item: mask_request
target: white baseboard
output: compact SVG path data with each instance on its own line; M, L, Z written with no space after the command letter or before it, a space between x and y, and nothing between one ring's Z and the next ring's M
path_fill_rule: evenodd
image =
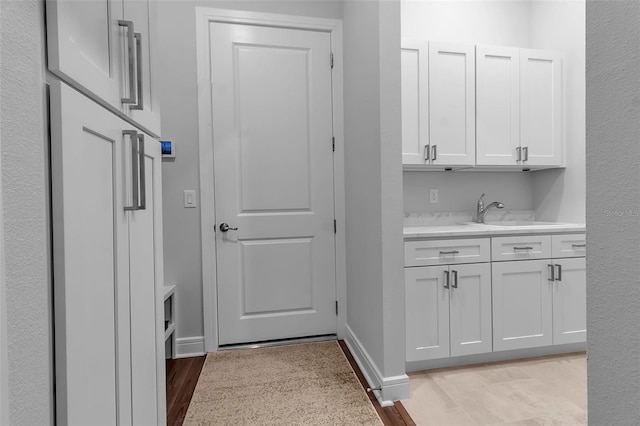
M368 383L373 392L382 407L392 406L394 401L409 398L409 379L406 374L389 377L384 377L363 346L351 329L349 325L345 325L346 336L345 337L345 342Z
M181 338L176 339L176 358L183 358L199 356L205 355L204 336L194 336Z

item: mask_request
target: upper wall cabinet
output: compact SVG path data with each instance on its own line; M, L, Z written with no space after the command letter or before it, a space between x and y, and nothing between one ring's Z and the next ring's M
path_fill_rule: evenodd
M502 166L517 165L523 167L562 166L562 78L561 55L554 52L526 49L478 46L476 50L477 69L476 73L477 83L477 166Z
M403 163L406 169L451 169L476 167L480 169L540 169L563 166L563 112L562 57L559 53L539 50L501 47L475 46L402 39L402 105Z
M562 87L562 55L556 52L526 49L520 49L520 56L520 141L523 152L523 164L534 166L562 166L563 134L562 123L563 92Z
M474 47L471 45L430 42L402 39L402 117L403 139L403 164L426 165L431 169L449 169L473 166L475 161L475 62Z
M401 68L402 72L401 83L402 111L402 150L403 164L428 164L429 132L429 116L428 79L428 41L403 39L401 53Z
M48 45L48 65L50 70L66 82L123 117L128 119L155 136L160 134L159 98L154 92L155 84L154 62L157 49L156 24L156 6L152 0L110 0L80 1L48 0L46 4Z
M518 155L521 151L520 142L520 58L519 49L515 48L476 46L476 62L477 96L476 100L477 138L477 165L508 165L521 164Z

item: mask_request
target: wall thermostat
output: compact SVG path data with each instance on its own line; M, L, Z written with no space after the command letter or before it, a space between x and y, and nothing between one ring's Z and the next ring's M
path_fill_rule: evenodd
M160 141L161 145L161 149L162 157L165 158L175 158L175 151L176 149L175 142L169 141Z

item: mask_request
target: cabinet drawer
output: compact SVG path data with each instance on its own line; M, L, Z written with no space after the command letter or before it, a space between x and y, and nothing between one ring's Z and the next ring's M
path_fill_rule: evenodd
M552 257L556 258L565 257L584 257L586 254L586 234L567 234L563 235L552 235Z
M522 260L547 258L551 258L551 236L547 235L536 235L532 236L498 237L491 240L491 257L492 261L499 261Z
M482 239L440 240L416 241L411 241L405 242L405 266L420 266L471 263L488 262L490 259L490 241L487 237Z

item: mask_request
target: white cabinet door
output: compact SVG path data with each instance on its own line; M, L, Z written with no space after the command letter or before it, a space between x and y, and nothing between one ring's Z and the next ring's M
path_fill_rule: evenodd
M493 329L494 351L518 349L540 346L547 346L552 344L552 291L553 282L549 281L551 265L549 260L533 260L527 261L496 262L492 264Z
M153 91L157 86L157 54L158 50L157 41L157 8L155 0L125 0L124 5L124 19L134 23L136 42L136 50L135 61L137 104L127 104L126 108L130 117L156 136L160 136L160 107L158 94Z
M159 144L148 136L145 145L145 183L133 177L141 173L137 134L132 126L65 84L57 81L51 85L52 188L55 322L57 419L59 424L80 425L100 425L163 424L165 420L164 371L162 309L163 304L161 185ZM147 194L145 210L130 211L132 205L145 204L139 196L140 203L133 203L136 187L138 195Z
M130 255L131 357L132 425L163 425L166 419L165 404L164 328L163 319L164 302L162 232L162 168L159 142L143 134L139 142L138 157L139 165L144 164L144 171L139 167L139 176L144 175L144 183L140 178L138 186L140 198L144 200L144 208L131 212L129 237Z
M92 424L99 425L130 424L131 406L130 398L129 273L128 215L124 208L126 203L124 162L126 138L122 134L124 122L65 84L51 84L51 130L54 281L57 418L59 424L80 425Z
M455 265L450 267L451 286L450 293L450 348L451 356L458 356L492 352L491 266L488 262L479 264Z
M123 19L123 0L72 1L50 0L46 2L47 24L48 66L51 71L68 83L95 98L100 99L118 109L122 108L121 98L126 97L123 82L124 57L121 47L126 37L127 28L119 25L119 21Z
M428 42L419 40L403 39L401 53L402 127L402 152L403 164L428 164L427 150L429 143L428 59Z
M475 161L475 57L473 45L429 42L429 124L431 152L431 163L438 165L474 165Z
M562 120L563 116L562 111L563 96L562 85L562 55L556 52L525 49L520 50L520 109L521 113L520 142L523 152L523 164L534 166L562 166L562 141L563 137Z
M520 112L519 107L520 89L519 85L520 75L520 48L476 46L476 118L477 122L476 133L476 164L481 165L516 165L520 159Z
M449 348L449 289L444 287L449 285L444 275L449 274L447 266L434 266L430 267L405 268L405 300L406 322L406 358L407 362L448 357L450 353Z
M573 258L571 259L554 259L555 271L555 279L553 289L553 344L586 342L586 265L585 258Z

